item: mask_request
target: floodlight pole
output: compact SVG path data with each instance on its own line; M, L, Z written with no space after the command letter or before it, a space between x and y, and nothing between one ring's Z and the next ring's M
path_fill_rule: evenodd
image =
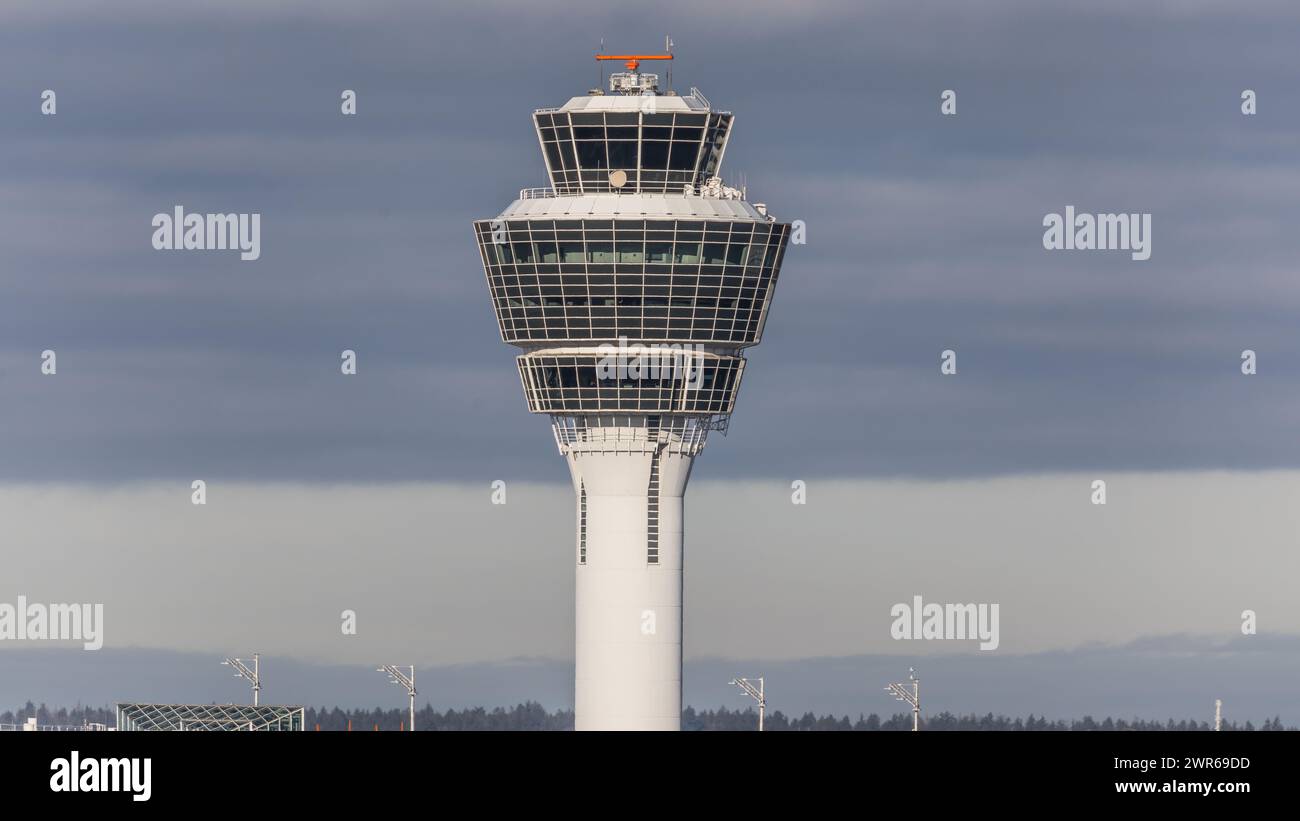
M235 676L243 678L251 682L253 693L253 706L259 706L260 680L260 665L259 654L253 653L253 666L251 671L242 659L227 657L221 664L234 667L237 671Z
M395 665L383 665L376 671L387 673L390 677L390 681L407 689L409 698L409 731L415 731L415 699L417 692L415 685L415 669L413 665L409 666L409 676L401 672Z
M750 679L744 678L733 679L730 683L739 687L758 703L758 731L763 731L766 702L763 677L759 677L755 680L759 683L756 689Z
M915 675L915 668L909 668L909 682L911 686L911 692L907 688L907 684L897 683L891 683L884 689L894 695L896 699L907 703L912 707L913 717L913 732L919 731L919 714L920 710L919 689L919 680Z
M1222 699L1215 699L1215 714L1214 731L1221 731L1221 713Z

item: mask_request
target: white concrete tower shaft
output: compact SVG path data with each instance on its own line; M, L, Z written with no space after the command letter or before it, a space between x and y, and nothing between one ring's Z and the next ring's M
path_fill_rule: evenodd
M573 481L578 509L576 580L575 704L578 730L680 729L683 620L683 498L695 456L667 443L649 442L644 450L616 450L590 445L569 448L566 457Z

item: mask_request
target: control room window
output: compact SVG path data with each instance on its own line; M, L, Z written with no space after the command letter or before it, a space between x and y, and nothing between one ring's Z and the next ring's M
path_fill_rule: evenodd
M693 169L698 153L699 143L688 143L674 142L672 145L669 166L670 170L688 170Z
M652 169L666 169L668 164L669 142L661 142L647 141L642 144L642 153L641 160L643 168Z
M607 169L605 145L604 141L587 141L577 143L578 161L581 169Z
M637 143L633 141L610 141L608 147L609 167L613 169L635 169L637 165Z

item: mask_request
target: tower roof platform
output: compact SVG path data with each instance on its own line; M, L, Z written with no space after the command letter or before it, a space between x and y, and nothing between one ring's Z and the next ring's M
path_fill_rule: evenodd
M768 222L768 216L752 204L741 199L701 195L644 193L640 194L596 193L555 196L547 189L525 189L521 197L510 204L500 215L498 219L578 219L586 217L601 218L686 218L737 220Z
M620 95L610 94L575 96L559 107L538 109L538 113L561 111L566 112L633 112L642 111L652 104L655 113L704 113L713 111L708 101L696 89L692 89L692 94L685 96L661 93L642 95ZM646 97L653 97L653 104L647 103Z

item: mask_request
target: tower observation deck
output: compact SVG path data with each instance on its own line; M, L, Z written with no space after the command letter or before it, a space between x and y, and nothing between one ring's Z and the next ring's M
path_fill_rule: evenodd
M684 97L659 90L657 76L638 72L639 61L655 57L626 57L628 72L612 74L608 88L533 113L550 186L524 190L497 218L473 223L501 336L521 351L516 360L530 412L550 414L557 447L568 463L576 499L576 729L679 730L681 709L683 565L683 497L693 462L712 430L726 430L745 368L744 349L760 342L790 229L722 181L719 170L734 126L732 113L715 110L697 89Z

